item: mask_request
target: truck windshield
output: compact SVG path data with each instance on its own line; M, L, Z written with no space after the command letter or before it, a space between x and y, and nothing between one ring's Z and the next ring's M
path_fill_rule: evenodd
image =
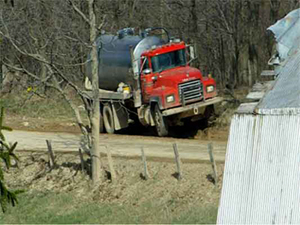
M164 70L173 68L186 65L185 49L181 49L176 51L170 52L152 57L151 62L152 60L152 66L153 72L160 72Z

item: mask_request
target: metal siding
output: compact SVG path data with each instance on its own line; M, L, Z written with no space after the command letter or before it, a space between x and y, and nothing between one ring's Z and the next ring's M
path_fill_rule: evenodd
M227 149L222 192L217 223L220 224L247 224L262 223L267 224L276 223L274 224L300 223L300 132L300 115L239 115L233 117Z
M276 25L270 28L276 35L277 42L281 44L293 42L288 55L282 66L274 87L269 90L257 106L244 105L240 107L239 114L235 114L232 121L227 149L222 192L217 220L217 224L300 224L300 87L300 52L294 50L299 48L300 9L291 13ZM296 22L292 24L289 18L293 18ZM279 33L285 36L279 38Z

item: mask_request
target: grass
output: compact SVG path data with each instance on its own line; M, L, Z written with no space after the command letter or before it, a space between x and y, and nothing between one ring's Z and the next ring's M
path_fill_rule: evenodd
M9 114L18 115L27 117L32 118L36 118L41 117L39 118L54 119L66 119L74 117L73 113L70 107L64 99L56 93L53 93L53 95L48 95L51 97L43 98L39 97L30 93L24 92L16 94L9 94L4 96L0 98L0 105L4 106ZM79 99L76 98L75 101L76 104L82 104Z
M5 214L0 215L0 224L73 224L86 223L90 224L109 223L123 223L139 224L142 223L162 223L185 224L211 224L216 222L217 207L212 205L208 207L194 206L187 210L176 213L173 212L172 206L167 207L166 205L158 207L154 202L149 202L141 206L123 205L98 203L94 201L88 202L75 198L69 193L61 194L48 192L46 193L38 193L32 194L26 193L19 195L19 204L15 207L10 207Z

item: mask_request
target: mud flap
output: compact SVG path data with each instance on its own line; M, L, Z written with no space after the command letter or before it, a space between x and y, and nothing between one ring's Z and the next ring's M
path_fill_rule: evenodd
M143 106L138 109L138 115L140 123L144 126L155 126L155 124L153 116L151 112L150 106L145 107Z
M128 126L128 123L129 117L128 113L126 109L122 104L118 102L113 102L112 105L114 120L115 130L118 130L129 127Z

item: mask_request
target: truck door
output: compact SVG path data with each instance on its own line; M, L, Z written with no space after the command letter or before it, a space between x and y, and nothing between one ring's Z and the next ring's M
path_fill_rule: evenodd
M148 57L143 59L141 65L142 65L141 74L141 86L143 99L143 103L149 103L150 95L153 89L152 71L152 69L151 69Z

